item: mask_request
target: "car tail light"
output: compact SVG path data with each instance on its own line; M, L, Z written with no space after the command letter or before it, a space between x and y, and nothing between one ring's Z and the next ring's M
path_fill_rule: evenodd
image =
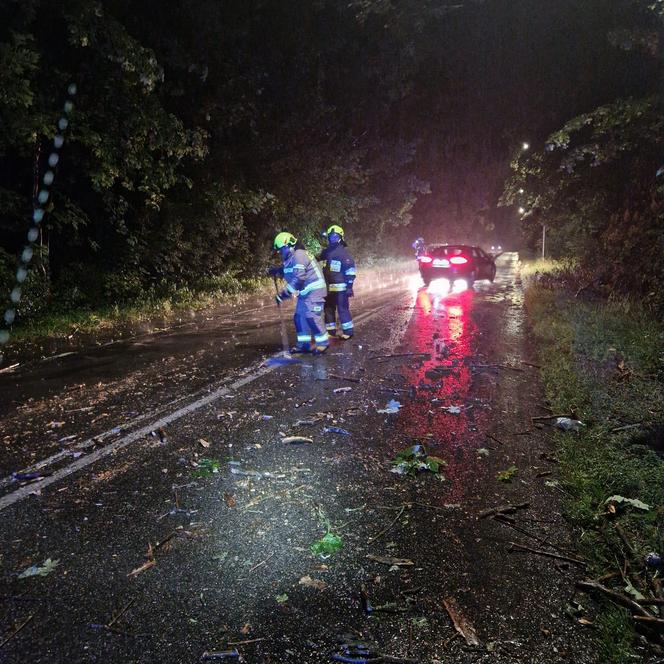
M427 264L432 262L432 258L428 256L421 256L417 259L422 263L427 263Z
M455 265L462 265L467 263L468 259L462 256L455 256L451 258L450 259L450 263L454 264Z

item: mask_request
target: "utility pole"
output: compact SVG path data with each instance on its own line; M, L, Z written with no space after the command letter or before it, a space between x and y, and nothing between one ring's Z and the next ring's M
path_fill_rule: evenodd
M544 223L542 226L542 253L541 255L543 259L545 256L546 234L546 226Z

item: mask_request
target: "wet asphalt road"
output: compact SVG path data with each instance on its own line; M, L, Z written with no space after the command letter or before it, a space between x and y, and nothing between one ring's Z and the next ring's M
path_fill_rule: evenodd
M527 356L515 254L502 257L496 282L453 294L418 288L418 278L401 272L360 291L354 303L358 331L352 342L336 343L326 355L286 367L265 366L265 357L281 345L273 307L248 306L179 329L31 365L1 379L3 472L40 467L51 475L35 483L3 481L0 506L3 523L0 566L2 612L0 662L197 662L205 652L237 649L244 662L329 662L339 635L351 632L382 652L417 662L597 662L587 631L564 614L578 571L547 558L509 552L509 542L572 551L571 537L557 507L560 493L544 484L556 473L546 432L528 431L533 408L542 400L534 371L521 363ZM441 474L404 477L389 472L394 454L417 441L446 462ZM531 505L515 529L477 514L486 507L526 501ZM442 602L451 597L476 628L481 644L471 647L456 633ZM329 530L343 539L343 547L327 558L314 555L309 548ZM20 572L49 558L59 561L49 575L19 578ZM501 484L494 475L513 464L519 470L514 482ZM218 463L218 472L197 478L203 456ZM385 610L368 614L360 601L363 594ZM294 435L310 437L313 443L289 444L281 439ZM380 413L391 398L400 402L398 413ZM406 560L396 566L368 556ZM325 431L330 427L342 427L349 435Z

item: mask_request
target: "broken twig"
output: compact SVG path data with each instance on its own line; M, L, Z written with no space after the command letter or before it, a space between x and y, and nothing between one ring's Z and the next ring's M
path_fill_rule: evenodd
M0 642L0 648L2 647L15 636L25 627L32 621L35 616L37 612L35 611L28 616L25 620L16 627L12 633L11 633Z
M404 503L401 508L397 515L389 525L381 531L374 537L371 537L366 541L370 544L376 541L390 530L396 523L402 515L405 510L406 506Z
M586 562L578 559L546 551L525 546L510 541L510 550L519 550L528 552L543 556L562 560L583 566L587 566Z
M478 518L482 519L491 516L499 514L510 514L515 512L520 509L525 509L530 506L530 502L525 502L519 504L513 505L509 504L496 507L484 510L478 514Z

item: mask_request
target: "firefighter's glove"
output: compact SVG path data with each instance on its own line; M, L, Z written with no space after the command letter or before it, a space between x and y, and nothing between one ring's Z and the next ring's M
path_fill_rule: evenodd
M266 269L267 274L272 277L276 277L281 276L282 268L280 267L275 266L271 266Z
M287 290L285 289L279 293L275 296L275 300L277 304L281 304L283 301L291 298L291 293Z
M353 287L352 285L348 285L346 291L348 297L351 298L354 296Z

